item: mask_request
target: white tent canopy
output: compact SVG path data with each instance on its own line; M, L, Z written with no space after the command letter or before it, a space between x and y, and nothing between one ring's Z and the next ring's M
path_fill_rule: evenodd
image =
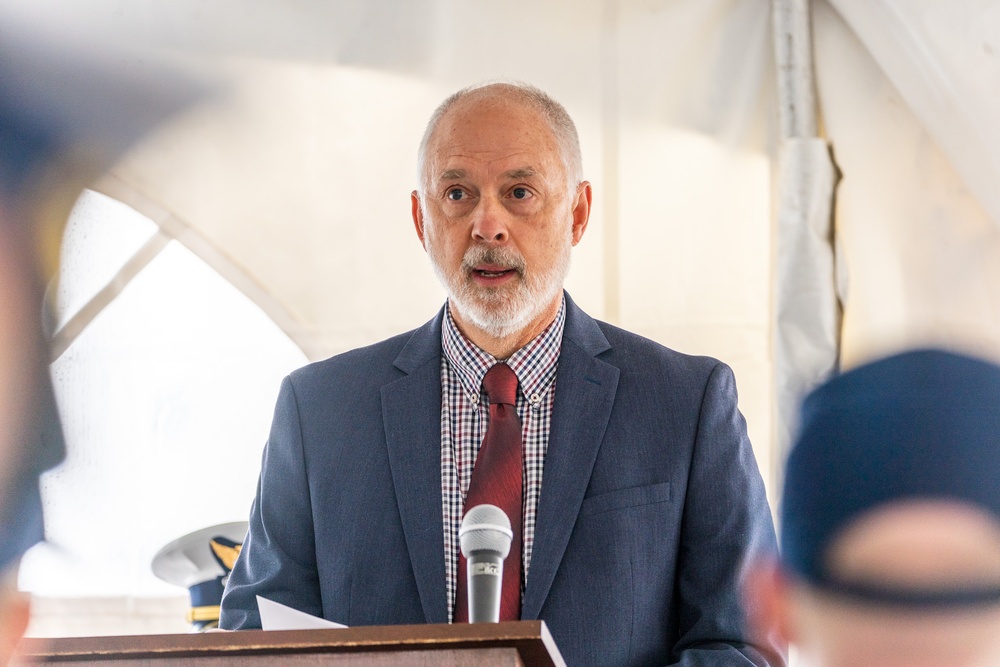
M442 295L409 228L407 195L414 185L414 150L427 115L443 96L463 84L508 76L540 85L565 103L580 124L587 177L595 183L595 213L590 233L576 253L569 289L593 313L681 349L717 355L735 365L759 455L770 467L772 319L772 179L777 163L775 84L769 3L765 0L534 3L384 2L174 2L122 7L119 2L5 1L0 6L17 19L168 54L199 74L220 82L224 92L141 145L95 187L145 213L256 301L314 359L418 325L438 306ZM996 221L1000 220L999 157L1000 66L994 53L1000 25L1000 9L985 0L941 4L932 0L821 0L811 3L820 118L843 178L838 194L836 228L844 296L843 359L848 363L901 346L938 340L993 349L998 338Z

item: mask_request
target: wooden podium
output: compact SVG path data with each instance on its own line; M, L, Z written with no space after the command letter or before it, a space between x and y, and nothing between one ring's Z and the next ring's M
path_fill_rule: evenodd
M294 631L249 631L222 633L40 639L23 639L15 665L34 665L40 663L71 663L76 666L139 667L210 667L282 665L292 667L331 665L373 666L404 665L435 667L482 666L565 667L565 663L543 621L520 621L516 622L446 625L378 626L341 629Z

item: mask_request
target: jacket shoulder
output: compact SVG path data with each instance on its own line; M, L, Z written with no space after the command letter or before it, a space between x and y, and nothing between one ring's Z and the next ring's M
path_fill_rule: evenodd
M401 371L395 367L395 361L404 347L421 329L416 329L392 337L374 344L350 350L319 361L308 364L292 372L288 379L297 392L304 391L321 390L332 384L339 388L348 387L360 388L372 385L380 386L402 375Z
M672 374L705 379L719 368L730 370L724 362L709 356L688 354L675 350L648 338L601 321L595 320L610 344L610 349L600 355L601 359L618 367L623 371L633 371L645 373L669 370Z

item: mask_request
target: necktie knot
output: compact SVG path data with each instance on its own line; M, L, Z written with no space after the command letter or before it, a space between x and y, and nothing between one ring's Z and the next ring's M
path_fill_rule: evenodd
M491 403L496 403L512 405L516 405L516 396L518 380L512 369L506 363L497 363L489 369L483 380L483 384Z

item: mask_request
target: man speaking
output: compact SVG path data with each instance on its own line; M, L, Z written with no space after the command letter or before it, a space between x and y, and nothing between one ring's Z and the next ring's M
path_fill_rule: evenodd
M266 448L248 536L223 598L221 627L232 629L260 627L255 594L349 625L463 622L468 619L465 564L457 537L465 509L488 503L502 507L511 519L512 547L504 566L500 620L543 619L570 665L783 665L779 646L750 645L743 623L739 597L748 562L775 549L774 529L729 368L715 359L685 356L585 315L562 289L572 250L587 228L593 189L583 180L578 135L565 109L540 90L525 85L491 84L460 91L443 102L430 119L419 151L419 189L411 195L415 230L449 296L436 318L414 331L304 367L290 375L283 384Z

